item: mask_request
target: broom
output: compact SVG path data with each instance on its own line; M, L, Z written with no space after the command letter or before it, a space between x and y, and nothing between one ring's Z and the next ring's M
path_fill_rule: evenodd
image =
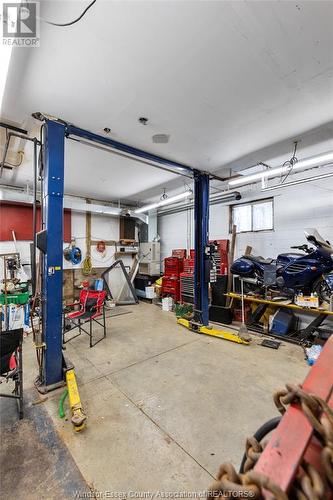
M241 283L241 299L242 319L242 323L238 331L238 335L241 339L249 341L251 338L248 332L247 325L246 327L245 321L244 294L243 281L244 280L240 279Z

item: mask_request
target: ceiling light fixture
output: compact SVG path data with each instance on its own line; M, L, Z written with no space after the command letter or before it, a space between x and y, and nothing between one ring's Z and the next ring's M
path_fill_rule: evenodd
M248 184L262 180L270 177L274 177L279 175L288 173L290 171L294 172L295 171L308 168L326 165L326 164L333 163L333 151L330 151L301 160L297 160L292 166L288 165L270 169L250 175L245 175L229 181L228 186L238 186Z
M167 134L156 134L152 136L152 139L153 143L160 144L164 144L169 142L170 136Z
M296 180L286 183L279 184L272 186L267 187L261 190L263 192L280 189L280 188L284 188L293 186L309 182L320 180L326 178L333 177L333 172L329 172L331 173L322 174L308 178L300 179Z
M146 212L153 209L176 202L185 198L189 197L193 194L192 190L188 190L184 192L174 196L166 198L167 199L162 199L157 202L147 205L135 210L134 213L137 213L135 214Z

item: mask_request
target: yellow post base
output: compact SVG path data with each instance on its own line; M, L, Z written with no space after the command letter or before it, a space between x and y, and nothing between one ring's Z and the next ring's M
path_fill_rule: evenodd
M177 323L197 333L208 335L220 338L241 344L249 345L250 342L241 338L239 336L227 331L215 329L194 323L188 320L183 318L178 318Z
M74 370L72 368L66 372L66 380L68 391L70 407L71 407L72 415L71 421L74 427L74 430L77 432L81 431L85 426L86 415L83 413L82 408L80 397L77 384Z

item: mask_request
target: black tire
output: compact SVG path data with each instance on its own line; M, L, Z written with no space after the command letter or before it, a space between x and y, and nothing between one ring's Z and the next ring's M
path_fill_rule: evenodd
M254 434L255 439L259 442L271 432L278 426L280 422L282 417L278 416L271 419L262 425ZM244 468L246 460L246 454L244 454L242 460L239 471L240 473L244 473Z
M313 288L313 293L317 293L317 294L319 298L320 302L325 302L329 303L332 292L329 286L326 281L323 277L321 277L314 283Z

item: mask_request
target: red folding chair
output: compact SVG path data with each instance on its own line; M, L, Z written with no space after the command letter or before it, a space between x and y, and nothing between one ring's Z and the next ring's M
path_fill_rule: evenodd
M18 405L19 417L21 420L23 417L23 358L22 353L23 333L23 329L2 331L0 334L0 377L4 377L6 381L10 380L14 382L14 387L12 393L0 393L0 397L3 397L16 399Z
M106 337L105 308L106 291L100 291L84 289L80 293L79 302L66 305L64 310L63 333L63 344L81 335L82 331L90 337L90 346L91 348ZM93 343L93 323L96 323L103 328L103 336ZM65 339L65 335L77 328L79 329L79 333L76 335L69 338ZM89 330L87 331L83 325L87 324L89 322ZM78 307L79 305L79 310L72 310ZM100 318L102 322L97 319Z

